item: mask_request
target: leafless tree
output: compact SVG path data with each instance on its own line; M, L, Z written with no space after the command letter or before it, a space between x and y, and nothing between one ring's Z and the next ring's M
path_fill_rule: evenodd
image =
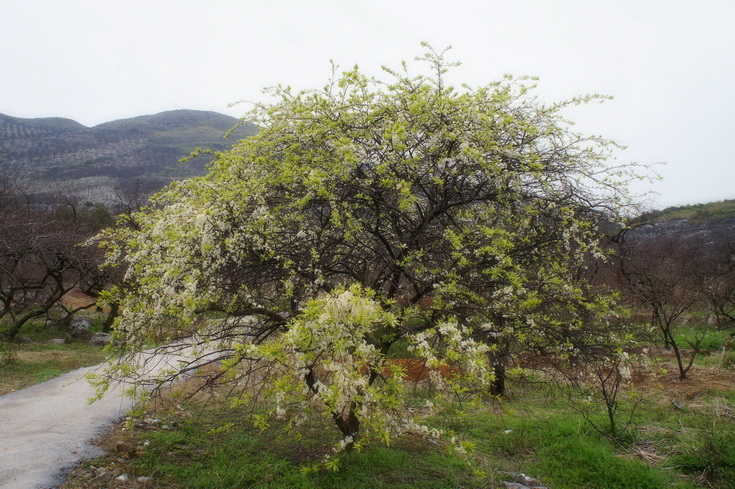
M675 236L658 236L645 239L626 239L626 232L621 232L618 239L619 249L619 263L621 278L630 302L648 310L652 329L658 332L666 347L672 350L676 358L680 379L684 379L691 368L704 336L699 334L692 340L686 340L692 352L683 351L681 341L677 336L679 329L684 323L683 316L698 304L697 273L696 265L697 243L693 240Z
M735 326L735 240L726 236L719 235L714 237L711 243L697 260L697 268L699 275L700 289L710 310L715 316L718 326L722 328Z
M68 317L91 305L74 308L64 307L59 300L74 288L81 287L88 293L102 288L105 277L97 271L97 264L101 259L99 251L91 246L84 246L85 241L97 231L91 222L80 219L75 213L64 215L33 204L32 196L18 192L16 187L5 180L0 187L0 319L3 329L0 333L6 340L14 339L25 325L36 319L47 317L53 308L60 310L62 317Z

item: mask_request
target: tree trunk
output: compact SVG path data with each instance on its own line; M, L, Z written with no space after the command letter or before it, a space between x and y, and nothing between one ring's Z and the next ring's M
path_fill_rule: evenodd
M2 333L3 338L7 341L11 341L15 339L18 334L23 326L28 322L33 319L43 316L47 311L42 309L41 311L35 310L28 313L16 320L14 320L10 327Z
M110 310L104 322L102 332L105 333L110 333L113 323L119 312L119 303L115 302L110 305Z
M355 412L358 407L357 402L352 402L346 419L339 413L333 412L332 416L338 428L345 438L349 437L351 440L345 446L345 451L351 451L353 448L358 436L360 424L360 421Z
M493 364L494 378L491 384L490 389L490 394L497 396L501 396L505 393L505 389L506 371L505 366L503 362L498 361Z
M355 413L359 407L357 403L353 401L350 405L346 419L341 412L333 411L331 414L334 421L344 438L350 437L352 439L345 446L345 451L351 451L353 448L358 436L360 425L360 421ZM305 375L304 380L311 391L317 393L314 370L310 368ZM378 375L373 371L371 371L371 379L373 379Z

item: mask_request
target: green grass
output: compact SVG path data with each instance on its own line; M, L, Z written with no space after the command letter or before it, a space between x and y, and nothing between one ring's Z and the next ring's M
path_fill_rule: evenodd
M465 459L452 450L447 441L432 441L414 436L403 437L393 446L374 445L362 452L339 455L339 470L308 470L323 459L336 439L336 430L328 423L318 421L297 432L285 432L277 425L261 431L248 426L246 413L205 402L184 404L165 415L157 415L169 429L139 427L125 433L139 445L149 442L144 455L131 461L128 473L149 475L164 488L323 488L327 489L470 488L501 489L512 473L523 473L539 479L553 489L691 489L699 487L727 488L732 474L735 422L718 419L729 431L709 445L704 441L712 430L713 414L700 409L685 413L677 411L657 397L646 402L636 428L623 441L615 442L593 430L560 396L548 396L549 391L530 388L503 401L465 405L462 418L457 410L437 414L430 422L471 443L475 447ZM660 463L648 463L635 455L640 446L660 451ZM707 467L711 467L708 485L697 484ZM80 487L72 480L64 489ZM105 465L105 461L95 461L95 466Z
M694 475L711 484L721 483L732 484L728 487L735 487L735 431L731 428L713 428L702 433L698 433L696 437L690 439L682 452L673 457L672 462L678 466L685 473Z
M31 342L22 344L0 342L0 395L24 388L56 377L66 372L79 368L98 364L105 360L106 355L101 347L90 346L86 340L75 340L59 345L48 344L49 339L65 337L65 331L57 327L48 327L42 323L34 323L24 326L19 335L30 338ZM100 325L93 322L92 330L98 329Z
M0 358L0 395L27 387L53 378L66 372L79 368L99 364L106 358L102 348L89 346L85 343L74 343L66 345L41 345L22 345L24 348L12 353L4 361Z
M720 350L727 344L733 341L732 335L733 329L719 329L713 326L693 325L679 328L676 332L675 338L678 345L682 348L690 348L690 344L694 344L697 340L701 338L699 348L712 352Z
M339 457L339 470L311 470L330 452L337 435L332 426L318 422L298 434L284 432L278 426L261 431L248 427L243 421L246 415L231 410L194 408L187 420L170 431L139 432L137 436L150 442L149 450L135 463L146 473L152 473L156 480L169 480L188 488L204 489L249 488L328 488L341 489L404 488L419 487L433 489L464 487L483 487L483 480L488 480L477 463L468 463L461 457L423 439L407 437L394 446L372 446L363 452L344 454Z
M412 435L398 439L393 446L373 445L359 453L340 454L338 471L331 471L320 465L337 439L337 430L327 421L317 419L292 432L275 424L261 432L248 423L249 413L242 407L233 410L210 399L184 402L177 396L151 414L162 421L156 425L138 425L117 435L128 437L133 445L141 447L148 441L141 455L125 462L125 473L150 476L158 488L338 488L342 489L451 488L505 489L504 483L520 472L538 479L552 489L656 489L735 488L735 386L727 387L732 375L711 361L695 366L691 379L680 383L673 374L650 376L635 387L640 399L622 395L620 412L627 412L636 404L636 416L626 434L615 441L593 429L578 412L579 404L558 384L533 384L510 382L508 395L501 400L468 400L430 418L426 422L445 431L447 437L433 441ZM452 449L449 441L454 435L473 447L464 458ZM62 489L97 488L81 476L71 479ZM114 453L91 464L97 466L124 463ZM654 373L671 358L663 358L650 369ZM417 405L421 404L422 389L413 389ZM591 414L604 422L604 412Z
M546 479L552 487L560 489L575 489L604 487L608 489L658 489L668 486L671 481L671 477L661 471L648 467L643 461L618 457L610 446L605 446L593 439L586 437L575 437L571 435L539 449L539 461L531 466L535 471L546 474Z
M635 433L630 433L617 443L593 430L587 422L573 410L563 396L551 397L532 392L510 402L501 403L502 410L498 412L489 411L479 412L454 425L456 431L469 437L477 444L478 452L491 457L497 468L506 472L525 473L540 479L554 489L655 489L669 486L674 480L671 473L656 467L651 467L629 455Z

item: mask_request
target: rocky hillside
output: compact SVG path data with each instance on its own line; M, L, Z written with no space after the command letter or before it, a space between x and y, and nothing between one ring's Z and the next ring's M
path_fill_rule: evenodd
M256 132L253 126L241 126L228 139L224 138L225 133L238 123L237 119L219 113L188 110L177 110L116 121L89 128L72 120L60 118L22 119L0 114L0 175L21 184L35 194L72 193L89 201L107 203L112 201L117 191L137 187L147 192L158 189L170 181L201 173L209 158L200 156L185 164L178 161L198 147L223 151L235 142Z
M670 238L696 242L703 246L723 241L735 242L735 200L727 200L723 201L685 206L673 207L647 213L634 220L635 229L628 237L640 240Z

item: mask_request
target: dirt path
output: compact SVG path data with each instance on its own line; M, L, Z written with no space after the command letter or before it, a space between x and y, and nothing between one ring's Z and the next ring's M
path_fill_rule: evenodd
M91 441L125 413L133 403L122 396L120 388L111 389L102 399L92 404L87 403L94 394L94 389L85 378L85 373L98 367L90 367L71 372L51 380L23 390L0 396L0 489L44 489L56 487L62 482L66 471L84 459L101 455L101 450L91 445Z

